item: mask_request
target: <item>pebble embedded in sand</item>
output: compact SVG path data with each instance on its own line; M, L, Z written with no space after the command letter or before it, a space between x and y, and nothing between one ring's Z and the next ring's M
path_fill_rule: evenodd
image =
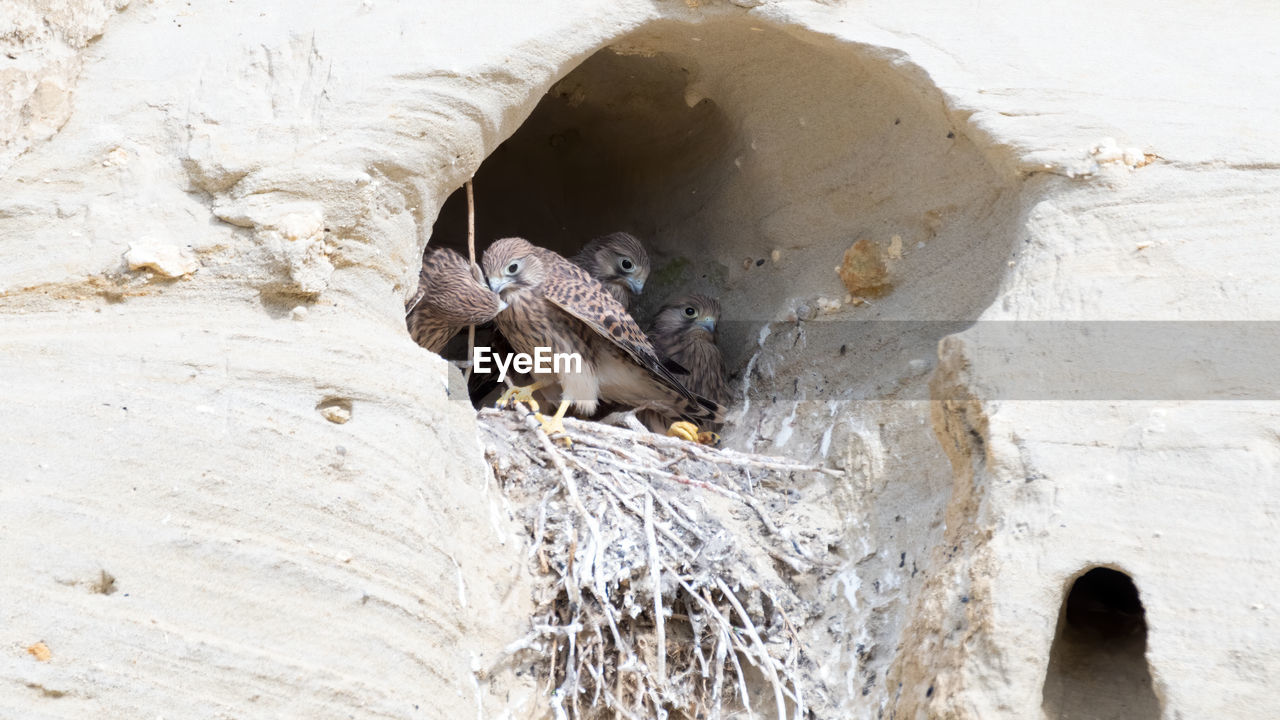
M820 297L814 302L820 314L824 315L833 313L839 310L844 304L841 299L824 297Z
M148 269L164 277L175 278L196 272L200 267L199 263L189 250L170 244L140 243L131 245L124 258L130 270Z
M321 415L327 420L336 424L344 424L350 420L352 416L352 406L349 400L334 398L327 398L319 403L316 408Z
M48 662L52 657L51 649L42 641L26 647L26 651L38 661L43 662Z
M351 415L350 411L344 408L336 406L325 406L320 411L323 417L336 424L344 424L350 420Z
M101 163L103 167L122 166L128 163L129 157L129 153L122 148L117 147L107 153Z
M886 289L888 284L888 272L880 250L875 244L864 238L856 242L845 251L841 266L837 270L847 290L854 295L874 295Z

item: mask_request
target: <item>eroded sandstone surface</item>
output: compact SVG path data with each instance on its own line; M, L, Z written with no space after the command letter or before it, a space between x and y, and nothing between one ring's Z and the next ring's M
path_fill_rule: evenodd
M8 473L0 488L1 714L7 717L525 717L548 711L545 680L492 669L531 621L528 548L482 454L474 413L441 360L409 341L401 313L427 242L457 243L455 189L475 174L481 241L516 233L566 249L587 233L626 227L650 239L656 260L648 304L680 289L715 291L726 309L723 342L738 395L725 441L732 447L829 465L845 477L798 499L842 518L843 536L828 549L838 572L802 591L827 609L803 636L843 718L1248 718L1280 715L1266 681L1280 672L1274 601L1280 421L1267 369L1274 332L1260 321L1242 336L1220 322L1276 319L1280 203L1280 63L1273 48L1280 12L1266 6L1092 2L1054 10L1020 3L608 2L395 3L12 0L0 11L0 437ZM1141 598L1141 629L1105 585L1063 609L1074 582L1094 566L1127 574ZM836 271L856 242L880 252L886 279L864 294ZM1099 616L1125 633L1123 647L1066 630Z

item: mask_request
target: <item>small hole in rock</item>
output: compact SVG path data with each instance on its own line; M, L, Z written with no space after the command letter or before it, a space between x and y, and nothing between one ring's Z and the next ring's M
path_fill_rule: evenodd
M351 399L335 397L326 397L316 404L316 410L327 420L336 424L344 424L352 418L353 412L353 404Z
M91 585L90 589L94 594L110 595L116 592L116 580L114 576L105 570L100 570L99 577Z
M1049 720L1154 720L1161 715L1145 654L1147 642L1145 611L1135 584L1127 574L1110 568L1096 567L1078 577L1071 585L1059 614L1058 628L1050 653L1050 660L1043 690L1043 708Z

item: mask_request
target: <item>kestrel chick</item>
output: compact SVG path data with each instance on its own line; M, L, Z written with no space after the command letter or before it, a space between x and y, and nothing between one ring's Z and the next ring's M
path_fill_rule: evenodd
M479 324L492 320L505 306L497 294L489 289L478 269L455 251L439 248L429 250L424 259L420 273L418 295L407 306L407 323L411 336L420 346L437 353L441 352L453 336L468 325Z
M493 243L483 255L483 269L490 286L509 306L497 315L496 326L517 352L533 355L540 346L551 353L574 353L581 357L580 369L567 363L546 373L534 368L534 386L513 391L516 397L526 398L531 389L558 383L562 400L554 418L542 421L546 432L563 431L561 419L570 404L581 414L592 415L601 400L635 408L651 408L695 424L722 423L726 408L687 389L672 372L686 372L675 363L662 363L650 342L619 302L586 272L559 255L520 238L507 238Z
M572 259L572 263L585 270L607 290L629 312L636 298L642 291L650 271L650 262L646 251L638 238L626 232L617 232L589 241Z
M720 314L720 304L713 298L699 294L690 294L668 302L656 316L649 337L661 358L674 361L688 370L689 374L683 377L684 385L692 391L719 404L728 403L729 395L722 355L716 343L716 330ZM654 411L644 411L639 418L653 431L661 433L667 424L679 418L665 417ZM705 428L713 431L719 427Z

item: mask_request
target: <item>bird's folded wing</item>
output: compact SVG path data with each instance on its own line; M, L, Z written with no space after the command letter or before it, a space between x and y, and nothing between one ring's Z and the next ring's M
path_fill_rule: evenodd
M637 364L647 369L667 385L689 400L699 400L698 396L688 390L660 360L647 337L619 302L581 268L563 260L555 263L542 286L543 297L590 327L594 332L607 339L633 359Z

